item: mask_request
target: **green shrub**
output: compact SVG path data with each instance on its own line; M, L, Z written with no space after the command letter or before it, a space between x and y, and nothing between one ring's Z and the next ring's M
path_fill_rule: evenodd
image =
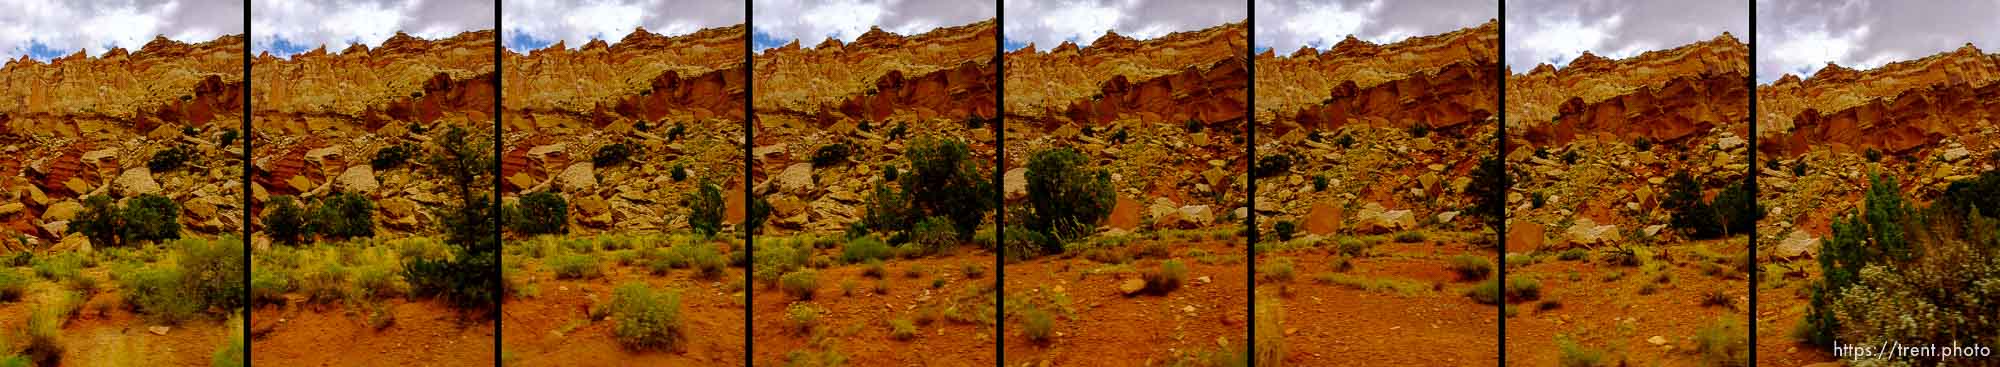
M1033 154L1026 168L1027 189L1033 211L1027 222L1028 229L1048 237L1040 247L1040 253L1055 254L1065 251L1062 243L1086 236L1095 229L1097 223L1109 215L1116 199L1107 170L1087 168L1089 159L1077 151L1066 147L1040 151Z
M844 142L840 142L819 147L812 156L811 162L813 167L827 167L847 162L852 150L850 146Z
M898 167L893 165L883 165L881 169L882 175L884 182L897 182L900 175L900 171Z
M632 148L626 144L622 143L615 143L602 146L593 154L592 162L595 167L607 167L627 162L632 152Z
M540 191L521 196L517 205L508 207L504 211L508 228L517 234L530 235L567 233L567 201L555 192Z
M1143 273L1142 278L1145 284L1144 291L1161 296L1179 288L1185 281L1188 270L1184 264L1176 260L1168 260L1163 262L1157 270Z
M211 367L241 367L246 365L243 359L247 354L247 326L241 317L232 317L227 324L230 329L230 335L225 338L223 347L217 349L211 360Z
M1393 238L1395 242L1402 243L1419 243L1427 240L1427 236L1425 233L1417 231L1404 231L1396 234Z
M818 326L820 316L825 313L824 309L806 302L798 302L787 307L787 322L791 330L799 334L809 334L812 330Z
M1313 177L1313 183L1314 191L1321 192L1327 190L1330 184L1329 179L1323 174L1318 174Z
M746 210L744 221L744 228L747 228L749 233L754 234L759 234L772 211L772 207L767 198L761 195L751 195L752 200Z
M37 258L32 264L32 268L38 276L51 281L61 281L80 276L83 265L82 255L74 252L70 252Z
M1273 223L1273 231L1279 241L1290 241L1293 239L1297 229L1297 224L1291 221L1281 220Z
M1701 354L1701 359L1706 366L1751 366L1749 358L1748 330L1741 320L1726 316L1701 327L1697 332L1695 340L1697 345L1696 351Z
M684 163L677 163L669 169L670 178L675 182L679 182L684 181L688 178L690 173L689 170Z
M1604 351L1586 347L1575 341L1573 337L1566 335L1559 335L1555 338L1559 353L1558 358L1558 365L1565 367L1595 367L1607 365L1607 356Z
M815 270L803 269L783 275L780 280L780 287L782 292L799 300L809 300L814 298L816 291L819 287Z
M720 276L726 266L724 257L714 246L707 244L684 244L675 246L670 249L671 257L681 259L687 267L695 269L700 276L707 279L714 279Z
M1667 179L1668 193L1661 205L1672 214L1670 225L1693 238L1700 239L1715 238L1732 234L1745 234L1752 230L1757 220L1765 215L1762 205L1757 204L1751 189L1742 182L1732 182L1710 202L1704 202L1701 186L1687 172L1681 171Z
M311 235L307 228L305 216L305 211L300 208L292 196L285 195L272 197L265 207L263 219L264 232L272 238L274 242L295 246L304 243Z
M843 262L852 264L875 260L891 258L894 250L886 243L871 235L858 238L849 241L842 246L841 258Z
M1479 303L1492 305L1496 305L1502 303L1502 290L1499 278L1488 278L1467 291L1466 295Z
M1564 251L1558 254L1558 259L1565 261L1575 261L1582 260L1588 257L1588 250L1577 248L1573 248Z
M897 340L907 341L915 338L917 333L916 328L913 322L906 318L889 319L888 323L891 329L891 337Z
M1530 277L1510 277L1508 279L1506 293L1510 302L1517 301L1531 301L1540 299L1541 293L1541 286L1537 279Z
M1188 134L1199 133L1206 127L1203 121L1195 119L1188 119L1183 122L1183 128Z
M680 316L682 309L679 291L657 291L641 282L627 282L613 291L611 311L617 321L614 334L622 345L635 350L666 349L676 349L686 338Z
M196 157L197 153L193 148L185 144L176 144L176 145L154 153L149 159L147 165L150 171L157 173L169 171L180 168L185 166L187 162Z
M1296 276L1296 271L1295 264L1292 258L1276 258L1266 262L1260 269L1264 274L1266 278L1281 283L1288 283L1294 280Z
M594 279L603 276L603 269L597 257L589 255L577 254L571 254L550 259L549 264L558 279Z
M181 212L179 204L172 199L154 194L143 194L137 197L130 199L118 216L119 222L121 244L127 244L137 241L157 241L180 238L180 228L179 217Z
M1637 151L1647 151L1651 150L1653 143L1648 137L1637 137L1632 142L1632 147Z
M860 224L863 229L873 229L877 231L894 231L910 229L924 215L911 201L910 197L905 191L896 189L884 184L877 183L870 196L864 203L864 214Z
M1431 125L1420 121L1413 124L1407 128L1408 135L1414 138L1419 138L1426 137L1431 130Z
M224 147L231 147L237 138L239 138L240 134L236 129L230 128L225 128L219 137L218 145Z
M251 302L253 306L269 304L277 304L285 302L284 294L295 290L294 281L286 271L275 266L255 265L251 275Z
M916 140L904 152L905 158L910 162L911 172L900 177L899 186L906 191L910 204L927 217L944 217L952 223L960 240L969 240L978 227L997 205L992 194L997 188L991 177L989 164L973 158L966 144L952 139L931 137ZM913 220L918 218L910 217L905 220Z
M943 217L934 216L918 223L910 232L911 240L916 243L922 245L925 254L938 254L958 245L960 237L950 221Z
M32 310L22 334L25 340L21 353L40 366L60 366L65 349L61 342L61 328L66 318L60 316L57 310L39 307Z
M401 143L381 148L376 151L371 161L371 167L375 170L386 170L404 166L411 157L417 152L417 148L413 144Z
M1864 157L1870 162L1880 162L1883 157L1883 153L1878 150L1874 148L1868 148L1864 153Z
M1288 154L1276 154L1265 156L1259 159L1253 171L1257 178L1265 178L1289 173L1290 169L1293 164L1293 158Z
M1507 173L1503 161L1493 156L1486 156L1481 158L1478 166L1470 173L1471 181L1465 190L1467 196L1471 197L1473 202L1471 213L1473 217L1481 219L1490 228L1499 228L1506 219L1504 212L1507 205L1505 196L1512 180Z
M175 250L175 262L181 269L181 285L191 298L199 304L198 310L206 310L212 307L224 310L237 309L247 305L245 285L246 270L245 249L242 242L230 235L215 240L193 239L183 239L172 243Z
M191 296L182 283L184 275L181 269L167 266L141 268L136 271L119 275L119 281L123 299L131 305L136 312L147 315L156 322L173 324L192 319L206 307Z
M1477 256L1460 254L1449 258L1447 267L1457 274L1459 279L1468 281L1485 279L1494 271L1494 266L1490 260Z
M723 217L723 212L726 205L723 201L720 187L704 179L698 186L697 192L688 194L684 199L687 204L689 212L688 221L691 228L704 236L712 236L720 231Z
M1892 342L1909 344L1962 345L2000 343L2000 325L1989 318L1992 300L2000 298L2000 275L2000 223L1983 212L1981 201L1992 198L1968 197L1991 189L1979 187L1994 184L1988 173L1974 179L1948 184L1944 197L1932 202L1928 208L1918 209L1902 197L1894 179L1871 173L1870 186L1859 212L1848 214L1832 222L1833 235L1820 243L1821 280L1811 287L1810 301L1803 332L1811 343L1830 349L1834 340L1865 345Z
M317 234L323 238L334 240L343 240L355 237L372 237L374 232L374 224L373 220L374 204L364 195L348 192L341 192L321 200L312 211L311 220L307 225L308 232Z
M9 302L19 301L25 295L30 279L28 279L17 271L10 269L0 269L0 301Z
M1043 344L1050 342L1053 335L1053 318L1048 312L1037 308L1031 307L1023 311L1022 315L1024 335L1032 342Z

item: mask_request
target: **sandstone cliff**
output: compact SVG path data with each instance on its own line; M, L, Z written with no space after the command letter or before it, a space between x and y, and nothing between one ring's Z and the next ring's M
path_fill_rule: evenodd
M481 29L438 40L426 40L399 32L374 49L355 43L337 54L327 52L325 46L283 59L265 53L251 59L253 79L251 88L253 139L252 181L253 217L261 216L262 205L273 195L294 195L309 199L337 192L356 192L376 200L378 226L396 233L420 232L432 227L432 214L422 208L444 204L443 182L417 170L417 163L443 132L454 126L468 130L475 141L490 144L495 95L494 31ZM411 147L409 163L376 169L370 164L380 150L398 146Z
M897 35L875 27L849 44L830 38L809 49L800 47L798 40L754 55L755 135L752 166L756 169L751 192L770 201L773 210L769 226L778 232L791 231L826 232L843 230L865 213L862 202L887 169L909 170L902 149L920 138L952 139L967 144L972 160L988 162L994 159L996 106L998 78L996 21L991 19L968 24L938 28L914 35ZM839 163L816 167L810 162L817 149L839 145L852 153Z
M1355 123L1373 126L1404 127L1418 123L1437 128L1449 128L1484 120L1496 115L1497 84L1501 71L1498 62L1498 21L1489 21L1478 26L1436 35L1417 37L1388 45L1376 45L1351 36L1324 52L1304 47L1283 58L1270 51L1258 55L1257 107L1258 121L1282 136L1295 128L1332 129Z
M1673 143L1720 126L1740 136L1748 135L1748 47L1726 32L1716 38L1666 50L1652 51L1624 60L1609 60L1587 52L1560 70L1543 64L1524 75L1510 75L1507 84L1508 133L1538 145L1561 144L1583 134L1599 134L1624 140L1642 137L1655 141Z
M503 53L505 129L501 172L506 195L548 190L561 194L571 206L572 234L600 231L669 230L687 228L686 210L679 202L705 180L726 188L726 221L736 222L742 217L745 68L746 26L737 25L670 37L637 29L612 45L596 39L574 51L559 43L523 55L509 50ZM598 151L618 144L633 150L629 160L601 166L591 162ZM674 170L686 169L686 179L672 179Z
M2000 59L1983 53L1970 43L1959 49L1915 60L1897 62L1864 72L1830 64L1807 80L1788 74L1772 84L1758 87L1759 117L1760 152L1792 156L1804 153L1817 146L1846 150L1877 149L1893 153L1903 153L1934 144L1950 136L1962 136L1992 125L2000 106Z
M1025 163L1034 152L1068 147L1090 157L1109 173L1119 198L1107 225L1130 231L1147 222L1155 228L1196 228L1235 223L1227 218L1248 216L1246 182L1250 158L1243 154L1248 110L1248 29L1244 23L1231 23L1198 30L1177 32L1147 40L1136 40L1111 31L1084 48L1067 42L1045 52L1032 45L1005 54L1007 94L1005 116L1007 164L1003 185L1010 206L1026 205Z
M239 229L240 156L240 140L225 147L219 137L233 134L240 125L243 103L243 36L233 35L193 44L158 37L135 52L117 48L95 57L80 51L45 63L25 57L0 66L0 165L0 221L5 223L0 232L20 233L31 241L17 244L11 235L0 242L10 249L23 245L45 246L59 240L63 249L83 246L86 241L77 236L64 236L70 220L82 211L81 198L101 194L120 200L144 194L160 194L176 200L183 208L183 230L196 234L218 234ZM186 166L153 173L147 162L157 153L179 146L189 152Z

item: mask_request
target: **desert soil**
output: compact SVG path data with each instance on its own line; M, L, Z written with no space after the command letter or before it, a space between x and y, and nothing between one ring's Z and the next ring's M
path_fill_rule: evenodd
M992 366L994 362L993 290L995 257L992 253L967 247L953 253L919 258L886 260L880 279L865 274L866 264L834 265L816 270L820 287L810 301L798 300L768 284L753 284L753 365L785 366L795 353L803 360L815 355L823 362L829 354L843 355L847 366ZM825 310L818 319L818 331L800 331L788 324L788 307L805 302ZM917 327L914 339L895 340L888 322L895 319L911 319ZM819 250L818 256L839 257L838 247ZM976 277L964 271L969 265L981 268ZM854 291L848 294L843 288L845 282L854 282ZM919 313L934 315L928 323L920 321ZM942 287L933 288L936 279L942 279ZM878 282L887 293L877 293ZM913 268L921 274L909 276Z
M1618 266L1599 260L1608 247L1594 250L1584 260L1564 261L1549 253L1531 264L1508 269L1508 278L1531 277L1541 282L1540 300L1514 303L1520 313L1507 319L1506 342L1509 365L1526 366L1556 365L1561 354L1556 342L1557 335L1570 335L1583 347L1605 351L1609 363L1677 366L1704 365L1695 338L1698 330L1728 316L1744 323L1748 299L1748 282L1742 272L1727 268L1709 276L1710 265L1727 267L1695 255L1699 247L1728 258L1748 251L1739 239L1646 246L1654 251L1659 273L1648 273L1640 267ZM1703 295L1721 291L1731 301L1731 305L1703 305ZM1544 309L1541 305L1553 299L1560 306ZM1660 283L1658 274L1670 274L1671 281ZM1653 294L1642 294L1649 283L1656 289ZM1747 343L1747 334L1736 341Z
M1385 243L1373 247L1376 256L1349 258L1353 268L1342 272L1334 267L1341 257L1329 246L1320 251L1276 252L1260 256L1265 266L1274 258L1293 258L1299 278L1286 284L1259 279L1259 295L1279 294L1284 310L1282 330L1288 351L1284 363L1302 365L1334 365L1357 363L1372 365L1492 365L1497 363L1497 347L1499 307L1480 304L1464 294L1478 282L1461 280L1445 265L1448 257L1463 254L1492 258L1495 250L1465 244L1428 242L1422 243ZM1366 290L1312 280L1317 274L1338 273L1365 278L1407 281L1423 284L1429 289L1412 294ZM1451 346L1446 348L1411 348L1424 345Z
M1032 342L1023 331L1021 316L1011 313L1005 331L1005 365L1106 366L1134 365L1159 366L1187 359L1203 359L1207 354L1232 352L1248 346L1249 288L1247 264L1242 262L1247 251L1241 238L1230 240L1197 239L1181 240L1156 239L1126 243L1124 247L1164 245L1168 258L1183 262L1189 271L1182 287L1163 296L1144 294L1128 296L1119 291L1122 281L1139 278L1139 272L1157 269L1165 259L1142 258L1123 265L1102 263L1078 255L1048 256L1006 265L1007 309L1016 310L1032 305L1048 310L1054 319L1052 337L1045 343Z
M702 277L694 269L675 269L664 275L653 275L648 267L637 263L626 265L603 258L604 276L596 279L556 279L554 272L537 259L525 259L524 273L511 276L533 280L534 297L510 297L503 307L503 358L509 365L530 366L719 365L742 365L744 312L740 298L744 294L730 285L746 276L741 268L727 268L722 276L711 279ZM593 305L609 302L614 289L629 282L642 282L654 288L679 290L681 298L681 319L685 341L678 350L656 351L637 351L623 346L614 334L615 320L592 321L587 312Z

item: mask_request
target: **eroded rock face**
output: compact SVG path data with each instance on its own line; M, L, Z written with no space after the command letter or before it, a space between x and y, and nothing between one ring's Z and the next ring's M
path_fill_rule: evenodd
M746 27L740 26L707 29L671 38L638 28L611 47L595 41L580 49L571 49L560 43L522 55L511 50L502 52L506 67L502 74L508 91L504 95L508 129L528 131L559 127L606 129L613 124L631 125L635 122L730 120L742 121L746 84L742 50Z
M1788 75L1769 85L1759 86L1758 93L1760 112L1760 152L1790 156L1802 154L1817 146L1856 151L1871 148L1891 153L1905 153L1935 144L1947 137L1962 136L1992 125L1995 117L2000 115L2000 76L2000 60L1968 44L1956 50L1910 61L1898 62L1863 72L1830 64L1807 80Z
M958 26L938 28L918 35L902 36L874 28L847 45L830 38L813 49L800 48L797 41L764 51L755 57L754 82L759 88L754 106L758 111L804 115L823 127L841 121L947 118L957 120L972 116L995 118L994 101L998 80L993 45L997 37L996 22L990 20Z
M1196 31L1175 33L1142 42L1114 33L1106 34L1084 49L1067 42L1047 52L1037 51L1033 45L1007 53L1007 84L1020 87L1007 89L1007 114L1052 126L1057 122L1100 124L1131 117L1148 123L1161 122L1179 123L1192 118L1209 124L1246 118L1247 56L1243 53L1247 27L1239 22Z
M1748 74L1747 46L1726 32L1716 38L1666 50L1652 51L1627 59L1611 60L1586 53L1559 71L1544 64L1523 75L1509 75L1507 92L1509 135L1523 137L1537 146L1560 145L1587 134L1601 134L1622 141L1642 137L1661 142L1675 142L1720 126L1744 136L1748 134L1748 90L1744 81Z
M244 37L231 35L204 42L187 43L159 37L134 52L116 48L99 56L80 52L43 62L25 57L0 65L0 204L0 232L12 239L18 233L38 249L75 248L82 237L71 237L68 247L56 245L64 241L64 231L81 210L81 198L100 194L119 201L142 195L162 195L183 204L182 224L187 235L211 235L240 229L237 200L220 200L241 194L239 151L218 141L225 131L240 127L244 97L242 68ZM154 170L147 167L154 153L178 146L186 149L186 166Z
M1270 124L1278 136L1300 127L1327 131L1351 124L1402 128L1417 123L1445 129L1483 121L1496 114L1498 66L1498 21L1489 21L1478 26L1437 35L1417 37L1390 45L1377 45L1350 37L1323 53L1307 47L1282 58L1269 51L1258 56L1258 122Z

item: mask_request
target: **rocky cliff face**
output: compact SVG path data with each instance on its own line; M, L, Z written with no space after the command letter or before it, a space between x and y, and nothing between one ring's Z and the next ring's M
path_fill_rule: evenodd
M1159 228L1191 228L1234 223L1225 218L1247 216L1246 173L1250 158L1243 154L1248 110L1248 29L1244 23L1230 23L1199 30L1178 32L1147 40L1137 40L1112 32L1083 47L1066 42L1044 52L1033 45L1005 54L1007 72L1006 121L1007 167L1003 187L1010 205L1026 205L1025 163L1034 152L1069 147L1090 157L1108 171L1119 198L1108 225L1130 231L1146 221Z
M1748 135L1748 94L1745 80L1748 74L1748 47L1726 32L1713 39L1666 50L1652 51L1625 60L1610 60L1586 52L1560 71L1544 63L1524 75L1510 75L1507 85L1509 135L1523 136L1535 144L1559 144L1573 139L1579 134L1606 134L1628 140L1643 137L1662 142L1674 142L1719 126L1741 135Z
M1772 84L1759 87L1759 128L1761 152L1791 156L1802 154L1817 146L1846 150L1876 149L1893 153L1904 153L1935 144L1950 136L1964 135L1993 124L1992 120L2000 110L2000 82L2000 60L1969 44L1956 50L1910 61L1897 62L1864 72L1830 64L1807 80L1788 74Z
M524 55L510 51L503 53L506 121L501 169L507 201L513 195L546 190L559 192L571 206L573 234L609 230L670 230L687 228L687 210L679 203L682 195L694 192L704 180L726 188L726 221L738 222L743 214L742 126L744 121L746 27L739 25L669 37L638 29L611 46L597 39L574 51L559 43ZM632 149L631 159L599 167L592 159L599 150L618 144ZM685 169L687 179L673 179L673 171Z
M1994 120L2000 117L2000 55L1985 54L1969 43L1957 50L1861 71L1830 64L1808 79L1786 75L1771 84L1759 86L1759 157L1768 164L1760 171L1760 201L1773 208L1773 216L1760 223L1760 232L1773 249L1762 253L1787 259L1816 252L1818 241L1831 233L1830 221L1860 207L1872 173L1895 178L1904 195L1921 203L1937 196L1953 181L1969 179L2000 164L2000 127Z
M754 55L755 125L753 193L768 198L773 208L770 225L777 232L794 231L823 232L839 231L865 214L862 202L889 167L910 172L902 150L920 138L954 139L967 144L972 160L991 162L996 150L992 119L999 117L995 107L998 78L996 22L991 19L964 25L938 28L916 35L898 35L875 28L848 44L830 38L809 49L800 47L798 41ZM847 147L851 154L840 163L816 167L810 162L817 149L837 145Z
M435 219L424 207L444 204L444 182L419 172L417 163L443 132L453 127L465 128L480 142L492 145L491 128L495 94L494 31L481 29L438 40L416 38L400 32L373 50L357 43L336 54L327 52L324 47L282 59L265 53L252 59L253 155L252 176L253 217L261 216L262 204L274 195L295 195L307 200L339 192L356 192L376 200L378 225L392 233L424 232ZM375 169L370 163L382 149L406 145L412 149L408 163Z
M1478 147L1489 146L1496 127L1499 67L1497 21L1436 35L1417 37L1386 45L1376 45L1350 37L1324 51L1305 47L1284 57L1268 51L1257 56L1259 154L1288 156L1294 159L1293 169L1259 180L1259 213L1275 217L1261 222L1289 221L1300 224L1304 232L1321 235L1339 232L1372 233L1413 229L1419 222L1435 223L1435 228L1472 227L1476 222L1457 211L1470 202L1464 192L1470 181L1468 174L1484 154ZM1316 188L1322 179L1326 189Z
M64 236L69 222L82 212L81 198L103 194L119 200L145 194L160 194L174 199L183 206L183 229L193 234L216 234L240 229L239 209L240 145L223 146L220 137L240 126L243 97L242 86L243 36L231 35L193 45L159 37L134 52L116 48L96 57L80 52L44 63L24 57L0 68L0 161L0 222L5 222L0 232L20 233L29 240L18 244L11 235L0 242L4 247L45 246L59 241L61 249L84 246L87 241L78 236ZM186 166L154 173L146 164L156 153L178 147L189 153Z

